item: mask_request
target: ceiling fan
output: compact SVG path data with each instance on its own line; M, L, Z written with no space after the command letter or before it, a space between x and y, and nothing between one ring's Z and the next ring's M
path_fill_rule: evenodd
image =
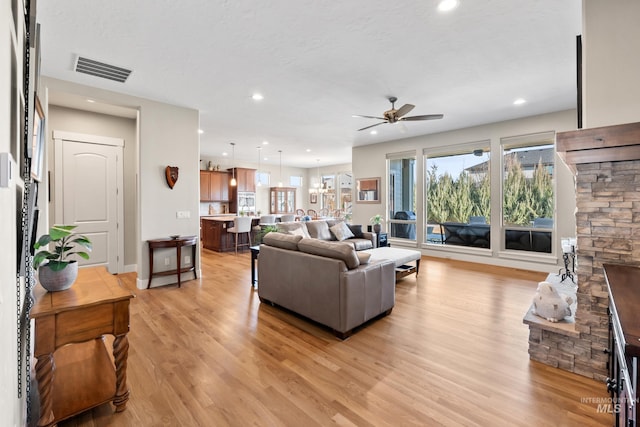
M375 119L384 120L382 122L359 129L357 130L360 131L364 130L386 123L395 123L401 121L416 121L427 120L442 119L444 114L436 114L415 116L403 117L403 116L411 111L415 106L411 104L406 104L396 110L395 105L397 98L392 96L388 98L392 105L391 109L384 112L382 117L363 115L354 115L353 117L371 118Z

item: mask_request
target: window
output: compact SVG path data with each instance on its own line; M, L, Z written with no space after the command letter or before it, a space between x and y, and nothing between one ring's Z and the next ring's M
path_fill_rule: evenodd
M269 187L270 185L270 173L268 172L257 172L256 175L256 185L259 186L265 185L263 186Z
M388 216L387 221L390 227L389 237L416 240L416 169L415 171L416 162L415 153L399 153L401 154L387 155L389 176L388 179Z
M505 249L548 253L552 252L554 221L554 155L553 134L547 133L536 135L503 139L502 174L503 183L502 192L502 213Z
M485 248L490 248L490 215L491 211L490 200L491 185L490 178L490 148L488 143L475 143L445 154L441 153L428 154L425 159L425 204L426 220L424 241L430 244L438 244Z
M303 185L303 177L301 176L290 176L290 187L302 187Z

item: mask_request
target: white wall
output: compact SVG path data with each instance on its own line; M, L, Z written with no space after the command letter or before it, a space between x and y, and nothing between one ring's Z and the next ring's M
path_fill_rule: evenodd
M410 151L416 152L417 206L423 206L423 196L424 186L422 152L423 148L443 147L484 140L490 141L492 152L499 152L501 138L551 131L563 131L576 129L576 110L569 110L560 112L474 127L436 134L393 141L385 143L354 148L352 156L354 179L377 177L381 177L381 204L365 204L353 203L353 223L366 225L372 215L381 214L386 220L387 183L386 154ZM445 251L421 246L422 254L541 271L557 271L561 258L559 253L558 258L530 253L523 254L520 260L506 258L498 252L499 243L498 236L492 236L492 249L489 255L476 255L465 248L449 248ZM557 239L575 235L575 188L573 176L564 163L556 155L556 207ZM416 233L418 237L424 235L422 212L416 212L417 220ZM492 200L492 212L499 208L499 200ZM496 185L496 180L493 176L492 187ZM527 261L538 258L535 262Z
M147 240L164 237L174 234L187 235L199 235L199 114L197 110L176 106L49 78L43 78L43 82L47 90L67 93L85 97L90 97L104 103L131 108L138 110L137 131L138 144L135 159L137 167L135 190L137 194L136 239L135 237L138 283L138 288L146 287L149 271L148 249ZM174 188L170 189L166 183L164 171L167 165L179 167L179 179ZM154 278L153 286L176 282L173 276ZM187 211L191 216L187 219L176 219L176 211ZM162 256L171 258L170 268L176 265L175 254L168 253ZM197 259L200 252L198 247Z
M613 1L591 0L583 0L583 127L587 128L636 122L640 121L640 2L636 0L617 0Z
M128 270L136 267L136 234L136 217L137 213L136 192L136 174L138 165L136 160L137 146L137 133L136 120L57 106L49 105L47 117L49 155L53 156L52 137L52 131L63 131L119 138L124 140L123 158L124 178L124 186L123 190L124 206L124 232L124 263ZM49 160L49 169L53 177L55 168L54 162ZM51 185L51 201L55 199L54 190L55 186ZM49 215L53 216L53 209L49 209ZM51 216L49 222L54 223Z
M17 292L16 288L17 264L17 236L21 231L17 225L18 212L22 205L19 199L23 185L21 175L21 166L14 164L12 183L6 188L0 188L0 241L2 245L2 254L0 258L0 349L0 426L21 426L25 424L26 403L26 393L19 399L17 373L18 368L17 353ZM0 42L0 121L0 153L10 153L18 147L18 140L21 128L20 119L21 104L19 100L19 93L23 93L23 49L22 2L3 1L0 4L0 31L2 35ZM12 15L12 4L19 7L18 28L15 27ZM21 302L24 302L24 295L21 295ZM19 153L15 162L19 163ZM25 381L21 389L25 391Z

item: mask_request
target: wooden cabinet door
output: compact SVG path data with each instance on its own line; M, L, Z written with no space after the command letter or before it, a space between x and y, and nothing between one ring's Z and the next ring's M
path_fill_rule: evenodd
M222 172L217 174L218 176L218 183L220 194L220 201L228 201L229 199L229 183L230 179L228 173L222 173Z
M212 201L211 196L211 172L200 170L200 201L205 202Z
M220 174L215 172L212 172L210 178L210 188L211 200L216 201L217 201L221 200L220 181Z
M244 190L240 190L242 191L249 192L254 192L256 191L255 180L255 175L256 171L252 169L245 169L243 172L242 181Z

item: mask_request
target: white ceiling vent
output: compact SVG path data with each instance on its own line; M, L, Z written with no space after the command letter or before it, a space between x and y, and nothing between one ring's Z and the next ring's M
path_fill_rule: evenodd
M75 71L119 82L124 83L131 73L133 71L120 67L119 67L83 57L78 56L75 66Z

